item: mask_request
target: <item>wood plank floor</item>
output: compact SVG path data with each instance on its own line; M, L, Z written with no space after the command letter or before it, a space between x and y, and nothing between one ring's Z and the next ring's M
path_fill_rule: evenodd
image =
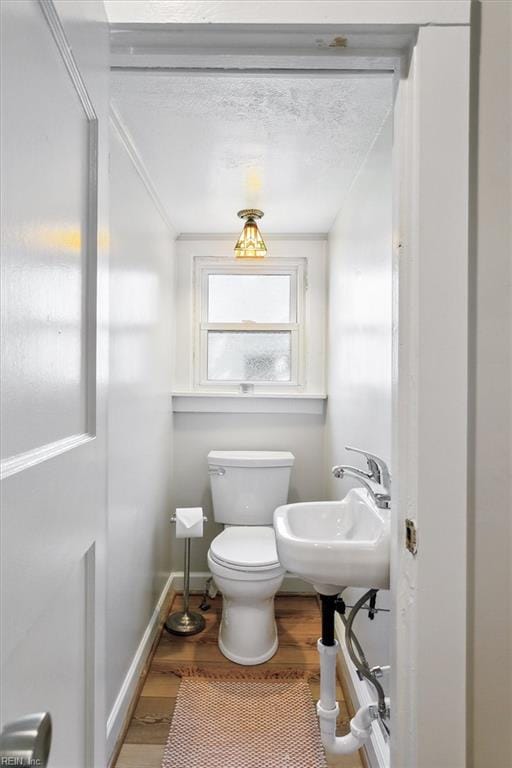
M181 666L197 666L205 669L226 670L231 668L240 670L239 666L227 660L218 650L217 637L222 605L220 596L212 601L211 609L204 613L206 628L202 633L186 639L173 636L164 631L159 642L116 763L116 768L159 768L168 734L180 681L177 671ZM271 660L255 668L274 670L296 668L309 670L314 673L310 680L311 693L315 702L319 695L319 671L316 644L320 631L320 611L315 597L297 596L277 596L276 601L276 618L279 635L279 650ZM340 756L328 759L329 768L362 768L363 764L358 753L350 756ZM337 695L340 706L338 734L348 733L349 715L339 683ZM193 596L190 601L196 610L201 598Z

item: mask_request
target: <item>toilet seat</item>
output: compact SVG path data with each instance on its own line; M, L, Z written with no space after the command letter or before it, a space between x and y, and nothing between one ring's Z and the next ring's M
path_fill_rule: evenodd
M247 527L234 526L227 528L212 541L208 553L208 565L213 574L239 581L267 581L282 576L286 570L279 563L276 546L274 529L268 526L253 526Z
M231 581L240 583L244 582L256 584L270 581L281 578L285 574L285 570L280 564L270 567L250 570L246 570L219 562L212 557L211 549L207 554L207 559L208 569L215 578L220 577Z
M218 535L211 543L209 553L212 560L225 568L242 571L247 573L274 570L281 567L278 559L274 529L268 526L231 526Z

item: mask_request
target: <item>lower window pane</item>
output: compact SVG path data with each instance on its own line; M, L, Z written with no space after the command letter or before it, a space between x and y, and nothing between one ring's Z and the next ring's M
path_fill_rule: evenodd
M291 332L257 332L208 331L208 380L217 381L242 381L285 382L291 380Z

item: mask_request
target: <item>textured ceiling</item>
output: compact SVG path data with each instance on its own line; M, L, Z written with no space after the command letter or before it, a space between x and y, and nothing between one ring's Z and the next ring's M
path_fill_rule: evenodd
M300 75L215 75L132 72L112 73L112 102L146 166L170 219L178 232L230 232L238 229L237 210L244 207L261 207L265 212L262 232L327 232L353 179L390 109L392 97L392 84L390 75L363 75L345 74L315 77Z

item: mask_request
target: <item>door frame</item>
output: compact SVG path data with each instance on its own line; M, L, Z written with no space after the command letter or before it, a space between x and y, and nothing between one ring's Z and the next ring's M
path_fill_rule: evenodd
M394 236L393 406L394 528L391 577L394 619L392 645L392 718L391 763L394 768L461 768L466 765L467 543L468 422L469 128L469 24L457 26L420 26L414 48L402 64L395 106L396 150L394 154ZM413 520L417 529L417 555L406 550L405 519ZM431 116L443 114L442 121Z
M348 37L348 47L339 67L373 70L392 60L396 78L393 201L393 306L393 502L392 595L394 619L391 686L392 718L391 763L394 768L462 768L466 763L467 517L468 353L469 62L470 0L336 0L273 0L220 0L215 3L199 0L185 2L163 3L150 11L145 3L136 3L140 22L214 29L238 28L307 29ZM151 55L128 56L121 47L113 55L113 66L148 65ZM418 554L412 554L405 548L405 519L413 519L418 531ZM247 57L248 66L280 67L286 57L266 56ZM299 68L311 65L312 57L288 56L288 64ZM228 57L210 53L207 66L224 68ZM365 34L366 49L351 49L351 35ZM408 35L410 43L397 52L388 41L402 39ZM176 57L171 54L157 58L160 65L176 66ZM113 41L122 39L122 30L114 29ZM195 52L190 61L207 63ZM235 56L230 59L236 70L239 65Z

